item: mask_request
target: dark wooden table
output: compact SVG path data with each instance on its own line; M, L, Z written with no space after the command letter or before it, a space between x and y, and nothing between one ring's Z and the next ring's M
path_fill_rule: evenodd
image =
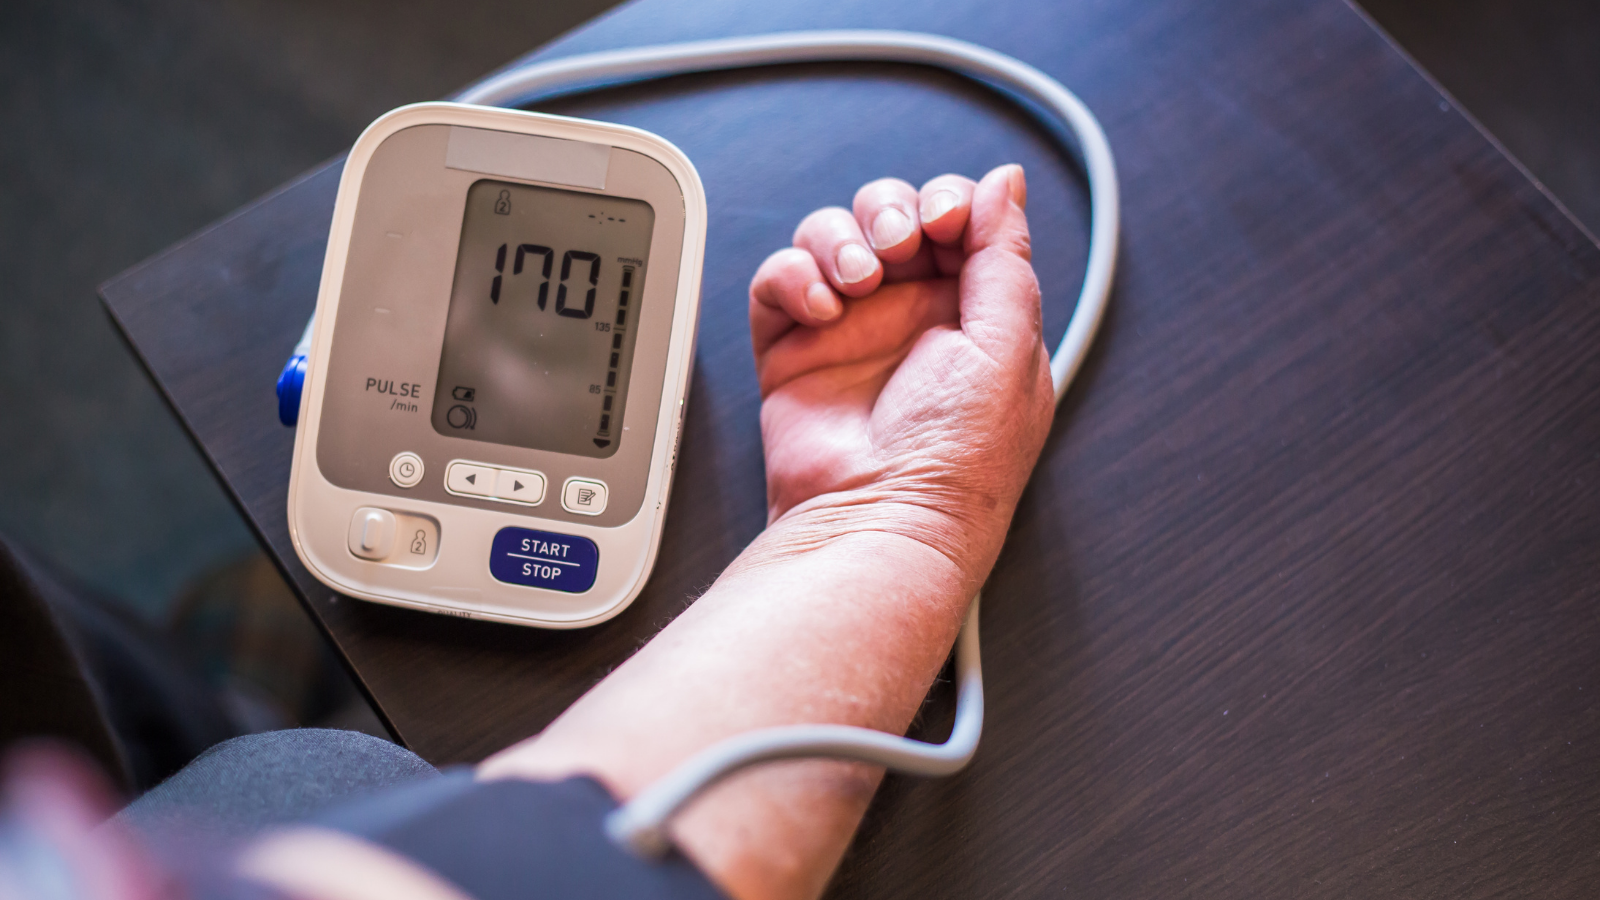
M971 769L945 781L888 780L832 892L837 897L1594 897L1600 863L1600 249L1355 10L1334 0L1070 0L839 3L641 0L545 49L540 55L798 27L895 26L959 35L1028 60L1075 88L1104 121L1122 170L1126 234L1117 294L1094 356L1062 411L988 591L983 620L990 719ZM757 396L744 313L747 278L805 212L886 173L914 180L1019 160L1030 171L1030 208L1050 335L1061 333L1083 262L1087 215L1081 180L1026 117L959 78L887 65L811 67L676 79L541 107L636 125L666 135L697 161L709 191L711 223L695 388L661 561L643 597L614 622L578 633L549 633L407 612L337 597L310 578L289 549L284 512L292 433L275 421L272 383L312 307L340 164L333 162L105 285L104 300L176 410L400 738L435 763L473 760L540 727L686 605L764 524ZM934 738L948 718L948 698L935 697L919 729Z

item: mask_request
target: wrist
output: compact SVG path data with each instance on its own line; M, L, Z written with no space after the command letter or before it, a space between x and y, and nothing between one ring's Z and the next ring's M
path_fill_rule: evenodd
M885 562L901 561L906 565L947 567L951 574L966 584L967 597L984 582L1001 548L1014 504L993 504L987 511L929 496L926 491L897 491L882 485L824 493L793 506L777 516L750 549L759 559L786 558L843 545L879 548Z

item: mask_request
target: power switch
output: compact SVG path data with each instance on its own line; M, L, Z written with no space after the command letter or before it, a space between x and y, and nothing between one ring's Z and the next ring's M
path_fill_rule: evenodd
M396 520L394 514L386 510L368 507L364 507L357 510L351 522L347 537L349 550L357 557L370 560L379 560L388 557L392 553L396 529Z

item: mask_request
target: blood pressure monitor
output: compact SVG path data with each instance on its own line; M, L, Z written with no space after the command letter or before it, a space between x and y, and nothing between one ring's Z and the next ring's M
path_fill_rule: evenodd
M377 120L356 142L344 168L330 233L310 348L289 495L289 524L296 553L318 580L350 596L438 612L553 628L583 627L615 616L638 595L652 567L662 531L692 364L707 217L703 186L689 159L664 139L629 127L494 108L432 102L401 108Z

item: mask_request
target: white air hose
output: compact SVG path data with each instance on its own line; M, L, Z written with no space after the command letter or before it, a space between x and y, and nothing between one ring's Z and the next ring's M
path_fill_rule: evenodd
M889 61L938 66L1017 93L1056 115L1077 139L1091 194L1091 236L1084 284L1065 335L1050 364L1058 403L1083 362L1107 305L1113 277L1119 230L1119 195L1112 152L1099 123L1077 97L1049 76L1013 58L976 45L939 36L893 31L819 31L785 33L647 47L590 54L531 64L490 78L457 96L459 102L501 106L522 105L540 96L582 85L601 86L692 72L818 61ZM612 838L642 856L660 856L669 846L665 826L670 817L699 792L735 771L761 762L808 757L825 757L873 763L898 772L929 776L948 775L964 767L974 754L982 730L983 698L978 628L979 602L975 597L955 649L958 695L954 728L945 744L930 744L868 729L837 725L797 725L762 729L729 738L703 750L654 783L608 817L605 827Z
M495 75L463 91L453 100L477 105L515 107L545 98L686 73L822 61L886 61L941 67L1033 102L1029 113L1050 115L1076 138L1091 195L1091 229L1085 279L1066 332L1050 363L1058 403L1083 362L1107 305L1114 275L1119 233L1119 195L1113 156L1102 128L1084 104L1060 83L1031 66L987 48L941 36L898 31L842 30L793 32L682 43L594 53L529 64ZM964 767L975 752L983 722L983 697L978 628L979 600L974 598L956 646L957 706L952 734L944 744L931 744L859 727L819 724L793 725L756 730L724 740L692 756L610 815L604 826L614 840L641 856L658 857L670 847L665 827L670 817L697 794L733 772L758 763L793 758L825 757L880 765L897 772L928 776L950 775Z

